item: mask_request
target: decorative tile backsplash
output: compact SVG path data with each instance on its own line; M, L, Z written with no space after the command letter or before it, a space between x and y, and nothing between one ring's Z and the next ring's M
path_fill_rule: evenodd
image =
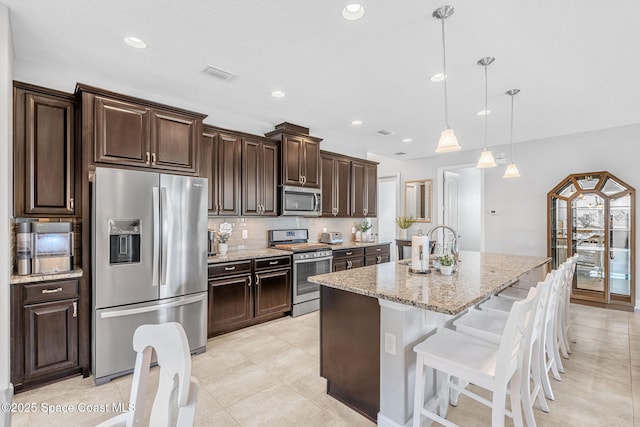
M315 218L293 217L248 217L236 218L210 217L208 221L209 229L218 230L221 223L228 222L232 224L233 230L231 238L228 242L229 250L256 249L261 249L268 246L268 231L276 229L290 229L294 228L309 229L309 242L318 242L325 227L328 232L341 232L345 242L355 240L351 229L357 224L362 222L362 218ZM372 232L375 237L377 230L377 218L368 219L373 225ZM242 239L242 230L247 230L247 239Z

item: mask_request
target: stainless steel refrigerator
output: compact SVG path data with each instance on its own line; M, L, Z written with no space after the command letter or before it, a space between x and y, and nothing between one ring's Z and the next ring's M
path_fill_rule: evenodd
M204 352L206 344L207 320L207 179L138 171L103 168L96 168L93 190L92 238L93 246L93 284L92 369L96 384L101 384L133 370L136 355L132 347L132 339L135 329L142 324L153 324L176 321L183 325L192 353Z

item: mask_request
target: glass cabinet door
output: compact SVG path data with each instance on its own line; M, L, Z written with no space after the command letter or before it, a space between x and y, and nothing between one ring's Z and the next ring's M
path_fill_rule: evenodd
M569 175L548 193L548 254L552 259L552 268L556 268L569 257L578 254L578 259L572 285L571 300L577 302L581 300L626 310L633 310L635 303L635 190L608 172L599 172L588 174L577 174Z
M582 193L572 201L572 226L573 230L572 241L572 253L577 253L579 257L577 263L575 275L576 279L575 288L605 293L606 289L605 276L605 202L603 198L595 194Z
M628 193L627 195L611 200L610 205L609 222L609 250L608 254L609 264L609 288L611 294L623 296L631 296L631 253L632 223L630 219L631 201L631 197Z

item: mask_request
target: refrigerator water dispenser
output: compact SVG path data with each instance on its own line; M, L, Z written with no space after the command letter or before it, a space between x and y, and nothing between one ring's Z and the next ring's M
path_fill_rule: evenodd
M110 264L127 264L140 262L140 219L126 220L121 220L109 219L109 242Z

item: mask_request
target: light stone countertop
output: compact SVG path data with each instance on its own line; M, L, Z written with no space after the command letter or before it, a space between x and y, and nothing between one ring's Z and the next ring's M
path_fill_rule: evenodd
M77 278L82 277L83 273L82 269L77 268L69 272L50 274L35 274L22 276L18 275L12 275L10 280L10 284L17 284L32 283L73 278Z
M419 274L411 273L408 266L403 264L406 260L381 264L310 277L308 281L330 287L451 315L455 315L514 283L531 271L549 262L551 258L461 251L458 271L449 276L442 275L433 268L431 274Z
M269 257L292 255L291 251L267 248L263 249L253 249L229 251L224 255L217 255L208 257L208 264L220 263L232 261L236 261Z

